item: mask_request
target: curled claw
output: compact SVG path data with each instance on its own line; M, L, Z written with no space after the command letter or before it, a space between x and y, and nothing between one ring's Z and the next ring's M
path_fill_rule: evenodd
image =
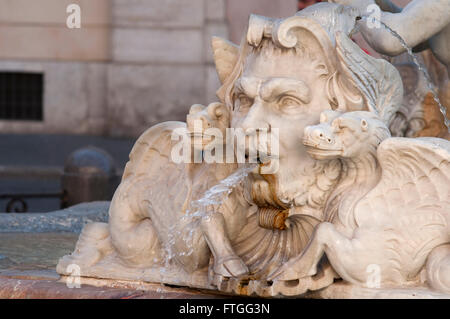
M268 276L268 280L271 281L287 281L292 280L299 279L298 273L292 268L290 267L286 267L289 265L284 265L284 266L280 268Z
M316 267L312 267L306 264L305 259L300 257L294 259L288 262L268 276L268 280L279 281L287 281L299 279L312 276L316 274Z
M223 258L217 261L214 266L214 273L226 277L233 277L237 278L242 277L248 275L249 270L240 257L231 255Z

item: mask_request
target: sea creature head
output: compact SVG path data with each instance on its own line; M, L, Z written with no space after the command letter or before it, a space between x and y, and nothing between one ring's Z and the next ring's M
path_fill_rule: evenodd
M313 158L321 160L325 159L346 158L352 158L364 156L368 153L375 153L378 147L382 141L390 137L390 132L386 125L378 116L373 113L365 111L359 111L343 113L332 111L326 111L321 114L320 124L306 127L304 132L303 143L306 147L308 152Z

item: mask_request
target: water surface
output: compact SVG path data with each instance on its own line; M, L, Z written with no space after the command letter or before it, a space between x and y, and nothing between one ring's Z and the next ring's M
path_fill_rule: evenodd
M0 233L0 270L3 269L29 270L34 269L55 269L58 260L63 256L71 253L74 249L79 234L73 233Z

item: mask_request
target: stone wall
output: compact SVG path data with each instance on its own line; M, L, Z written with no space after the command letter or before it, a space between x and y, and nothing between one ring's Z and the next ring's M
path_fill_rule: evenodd
M269 16L288 16L296 12L296 0L94 0L41 0L37 1L21 0L0 0L0 43L9 45L0 45L0 71L31 71L44 73L44 121L22 121L0 120L0 132L17 133L48 133L87 134L136 137L149 127L164 120L184 120L189 107L195 103L205 104L216 101L215 92L220 85L215 71L210 45L211 36L216 35L228 38L230 33L233 41L238 42L245 29L249 14L253 12ZM70 29L66 27L66 6L72 2L81 5L82 29Z
M0 59L39 59L63 61L106 61L109 57L109 23L110 17L109 10L110 4L109 0L40 0L36 1L22 0L0 0L0 50ZM83 24L81 29L70 29L66 27L66 7L72 3L79 4L82 9L82 20Z
M150 126L165 120L184 120L190 106L195 103L206 103L215 101L214 93L218 86L216 73L212 67L212 56L209 42L212 35L227 36L223 0L190 0L188 6L185 0L166 0L162 6L162 0L114 0L112 11L112 60L107 73L108 91L108 117L109 133L113 135L137 135Z
M101 135L105 133L107 127L105 117L106 105L106 76L107 68L105 63L95 62L32 60L0 60L0 72L38 72L44 74L44 121L22 121L0 120L0 132L7 133L47 133L88 134Z
M152 125L165 120L183 120L191 104L215 102L215 92L219 84L213 67L210 40L211 35L227 36L225 9L225 0L190 0L188 4L185 0L42 0L38 1L18 0L0 0L0 43L9 43L0 47L0 71L30 72L42 72L44 76L44 121L22 121L0 120L0 132L38 133L102 134L116 136L137 136ZM67 29L66 24L66 6L71 3L77 3L81 6L82 29Z
M0 120L0 132L25 133L45 133L104 134L106 126L104 116L106 108L106 76L107 64L110 59L110 0L41 0L37 1L21 0L0 0L0 68L0 72L38 72L44 74L43 121L22 121ZM82 29L69 29L66 25L67 14L66 9L70 3L78 3L82 9Z

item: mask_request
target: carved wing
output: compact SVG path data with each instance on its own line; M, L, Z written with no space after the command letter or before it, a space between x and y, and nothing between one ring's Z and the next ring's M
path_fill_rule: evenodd
M437 138L391 138L384 141L378 148L377 155L382 168L382 178L377 188L392 191L386 196L394 196L389 194L398 189L402 194L404 199L399 203L395 198L391 198L394 205L404 205L409 206L408 202L425 203L432 203L434 207L441 207L445 211L450 211L450 141ZM448 206L442 206L445 202Z
M367 54L345 34L340 32L336 34L337 50L339 58L343 63L346 71L351 77L354 84L362 94L366 102L369 111L376 113L386 124L389 124L396 112L402 104L403 96L403 86L400 74L394 66L388 62L382 59L376 59Z
M440 138L391 138L384 141L379 147L377 153L382 169L382 176L379 184L355 207L355 216L357 224L372 225L376 224L384 229L381 240L386 240L387 245L386 249L392 254L391 264L400 272L407 270L401 269L399 261L411 267L408 271L419 271L431 249L450 240L450 142Z

